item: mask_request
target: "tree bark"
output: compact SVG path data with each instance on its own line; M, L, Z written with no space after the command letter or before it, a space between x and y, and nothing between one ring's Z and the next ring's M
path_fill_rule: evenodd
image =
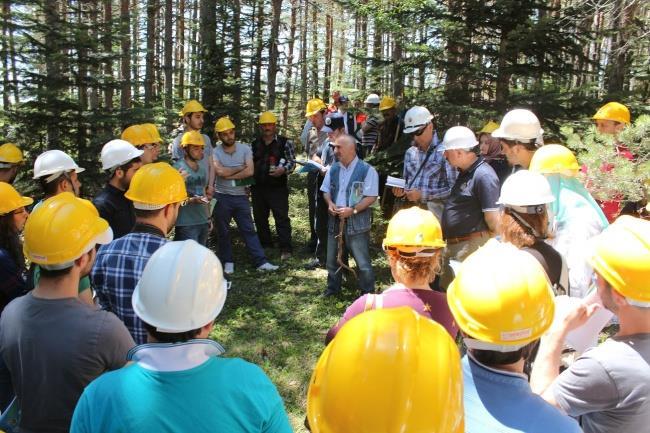
M241 43L241 7L240 0L233 0L233 30L232 71L235 83L232 90L233 106L232 114L236 122L239 122L240 118L240 110L242 99L241 85L242 77Z
M262 65L263 41L265 5L264 0L258 0L258 6L257 13L255 16L255 51L254 58L256 61L254 66L253 81L251 104L253 112L256 113L260 110L261 100L261 73Z
M173 36L173 13L173 0L165 0L164 21L165 30L164 33L164 68L165 86L164 105L166 110L172 110L173 92L173 49L174 43Z
M325 58L324 73L323 82L324 80L323 89L323 97L325 101L328 101L330 97L331 75L332 67L333 36L333 19L331 14L326 14L326 25L325 29L326 35Z
M307 85L308 76L307 61L307 25L309 9L309 5L308 1L304 1L304 6L303 14L301 14L301 48L300 53L301 75L301 107L306 107L308 92Z
M318 51L318 39L319 35L318 26L318 12L316 7L312 7L312 42L311 65L311 69L312 81L311 85L312 89L312 97L319 97L319 63L318 61L320 57Z
M282 0L271 0L272 12L271 31L269 41L269 56L267 72L267 110L274 110L276 99L276 91L275 87L276 83L276 77L278 69L278 41L282 4Z
M8 43L11 24L11 17L10 2L6 1L3 2L2 15L2 51L3 81L3 106L4 110L8 110L10 106L10 96L12 85L10 82L9 71L9 48Z
M140 82L139 63L140 58L139 41L139 28L140 18L138 0L133 0L132 5L133 16L132 37L131 39L132 43L132 51L131 53L132 57L131 64L133 81L132 79L132 90L133 99L136 100L140 98Z
M145 68L144 89L144 103L145 107L151 107L154 97L154 91L155 71L154 67L155 59L155 44L157 36L157 19L158 0L148 0L147 5L146 43Z
M198 30L196 25L192 26L190 46L191 53L190 56L191 60L190 81L190 99L197 99L198 95L199 73L198 75L199 66L197 53L199 44L197 40L198 38ZM192 21L194 23L198 22L199 10L199 0L193 0Z
M401 67L402 55L403 51L402 38L403 37L401 33L394 33L393 44L391 56L393 73L392 80L392 93L395 98L400 98L403 96L404 88L404 75Z
M113 18L112 5L112 0L104 0L104 26L105 30L103 39L104 43L104 53L112 53L112 22ZM113 86L109 79L109 82L105 85L104 94L104 108L109 112L113 110ZM107 77L113 77L113 63L110 55L105 59L104 75Z
M44 50L47 92L45 93L44 98L51 116L51 121L47 122L46 131L47 129L46 145L49 150L59 146L60 129L58 123L53 119L59 119L61 110L58 97L62 96L61 93L63 87L62 78L62 70L60 60L62 49L61 45L60 32L61 23L59 15L59 0L47 0L43 8L46 25L44 39Z
M120 104L121 110L128 110L131 106L131 58L130 15L129 0L120 0L120 23L121 45L121 64L120 68L121 72L121 83Z
M618 31L612 36L612 41L610 53L606 70L607 93L612 94L621 93L624 89L631 62L629 38L632 36L629 27L635 16L638 5L638 0L616 0L613 10L613 28Z
M360 27L360 35L359 40L360 44L357 50L357 55L360 59L359 72L358 88L363 91L366 91L367 77L367 60L368 54L367 49L368 45L367 22L367 18L364 16L360 17L361 22Z
M374 93L380 93L382 73L381 69L382 53L382 33L375 20L373 31L373 44L370 79L371 77L370 88Z
M185 95L184 89L185 79L185 0L178 0L178 7L177 24L176 28L177 32L176 41L177 39L176 50L176 59L175 61L177 73L177 95L180 100L184 99Z
M291 83L293 68L294 42L295 40L297 15L298 11L298 0L291 0L291 8L290 31L288 42L288 54L285 75L285 89L283 101L282 123L283 129L286 129L288 124L288 115L290 102L291 98L292 82Z

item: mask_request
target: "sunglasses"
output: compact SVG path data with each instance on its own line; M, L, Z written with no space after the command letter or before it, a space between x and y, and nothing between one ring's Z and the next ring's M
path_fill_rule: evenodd
M409 135L415 136L419 136L423 134L428 125L425 125L425 126L416 131L413 132Z

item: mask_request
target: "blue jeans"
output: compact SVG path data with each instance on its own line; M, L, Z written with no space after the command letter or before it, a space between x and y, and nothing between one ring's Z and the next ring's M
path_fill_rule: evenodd
M255 230L251 213L251 208L247 195L237 196L218 193L215 195L217 202L213 212L213 216L218 235L218 256L222 263L233 262L232 247L229 232L229 227L230 221L234 218L240 234L243 238L247 249L252 259L254 266L257 267L268 262Z
M373 293L375 280L374 274L370 258L369 245L369 231L353 235L344 234L344 243L346 248L352 255L356 263L356 268L360 288L362 293ZM339 267L337 260L338 241L335 233L328 234L327 253L327 269L328 273L327 284L327 293L337 293L341 291L342 269L337 273Z
M191 239L206 247L209 233L209 224L205 224L201 224L186 226L176 226L175 230L175 234L174 241L179 241Z

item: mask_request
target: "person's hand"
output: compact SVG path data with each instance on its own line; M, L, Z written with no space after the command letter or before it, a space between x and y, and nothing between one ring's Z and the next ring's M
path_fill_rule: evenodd
M396 187L392 187L392 192L395 197L400 198L404 196L405 194L405 192L403 188Z
M189 203L196 204L205 204L209 202L209 201L206 196L194 196L189 199Z
M574 309L570 311L564 319L561 326L567 332L578 328L586 323L589 319L600 307L600 305L595 303L593 304L586 304L582 302L576 305Z
M333 216L337 216L338 214L338 210L335 204L333 203L329 203L328 206L328 213Z
M211 200L213 197L214 192L214 188L212 185L208 185L206 188L206 196L208 200Z
M419 202L422 196L420 191L416 189L406 191L406 196L409 201L414 202Z
M277 166L275 169L268 174L272 177L277 177L281 176L286 172L286 168L283 166Z
M189 177L189 172L181 168L178 170L181 175L184 178L182 179L187 179L188 175Z
M350 207L342 207L344 208L339 208L337 212L340 219L343 219L351 217L354 213L354 209Z

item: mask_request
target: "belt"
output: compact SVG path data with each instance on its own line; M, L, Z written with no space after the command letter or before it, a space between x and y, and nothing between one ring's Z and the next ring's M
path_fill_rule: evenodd
M446 242L448 245L455 244L475 238L481 237L484 235L489 235L489 231L477 231L479 232L474 232L467 235L456 237L446 239Z

